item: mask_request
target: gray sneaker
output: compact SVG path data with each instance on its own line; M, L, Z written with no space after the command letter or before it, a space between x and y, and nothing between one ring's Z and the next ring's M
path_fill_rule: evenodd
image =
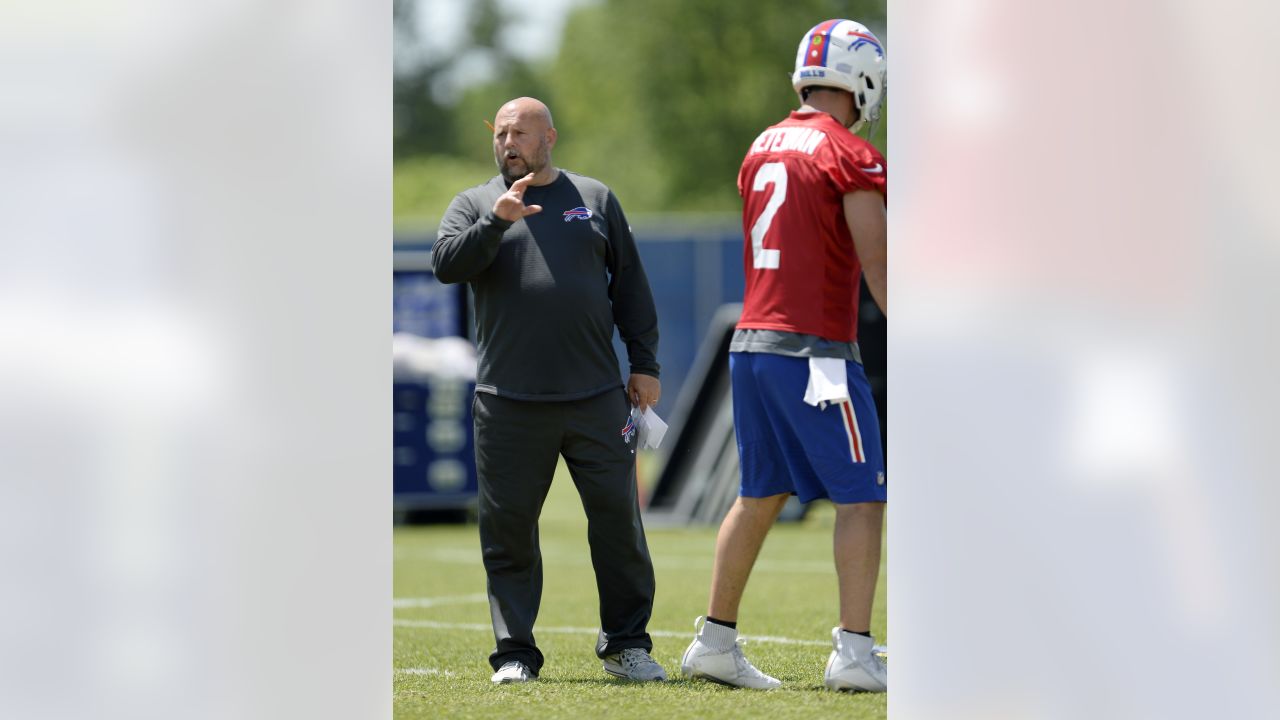
M503 684L528 682L536 679L536 675L534 675L526 665L519 661L509 661L503 665L495 672L491 679L494 684Z
M667 677L665 670L644 650L640 648L627 648L603 658L603 669L611 675L621 678L638 681L666 681Z

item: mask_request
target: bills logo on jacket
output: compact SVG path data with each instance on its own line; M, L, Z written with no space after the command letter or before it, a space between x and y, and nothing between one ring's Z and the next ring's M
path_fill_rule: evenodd
M563 214L565 223L573 220L586 220L592 217L591 211L585 207L578 207L564 212Z

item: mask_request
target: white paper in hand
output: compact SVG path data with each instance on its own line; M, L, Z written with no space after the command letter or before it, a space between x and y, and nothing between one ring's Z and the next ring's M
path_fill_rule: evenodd
M654 449L658 448L667 430L667 424L653 411L652 407L647 407L640 415L637 422L638 430L638 447Z

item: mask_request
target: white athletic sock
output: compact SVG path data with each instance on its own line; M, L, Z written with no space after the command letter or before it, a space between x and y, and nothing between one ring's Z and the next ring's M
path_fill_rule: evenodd
M736 629L710 622L705 621L699 635L700 641L709 648L721 652L731 651L735 645L738 634Z
M841 629L841 645L849 649L854 657L865 657L871 653L874 643L874 638L861 635Z

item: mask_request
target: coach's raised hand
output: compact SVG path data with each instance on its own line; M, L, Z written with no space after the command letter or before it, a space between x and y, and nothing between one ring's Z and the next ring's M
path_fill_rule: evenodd
M538 205L525 205L523 199L523 193L534 177L534 173L530 173L512 183L509 189L496 200L492 211L498 217L509 222L513 222L541 211L542 207Z

